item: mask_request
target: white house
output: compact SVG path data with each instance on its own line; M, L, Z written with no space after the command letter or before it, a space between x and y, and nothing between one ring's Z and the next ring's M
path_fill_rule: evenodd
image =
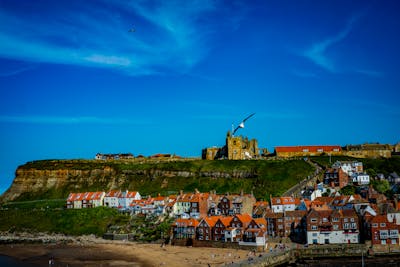
M104 198L104 206L116 208L118 208L119 204L119 198L121 195L122 194L121 191L113 190L108 192L107 192Z
M360 239L360 235L358 217L354 210L329 210L331 209L318 210L312 209L307 216L307 240L308 244L340 244L359 243Z
M81 209L82 207L82 202L84 195L84 193L77 193L73 201L73 208L76 209Z
M235 241L237 235L240 234L240 230L239 229L230 227L231 228L226 228L224 231L224 241L227 242L234 242L234 239Z
M105 196L105 192L93 192L88 196L89 204L92 208L103 206L103 201Z
M351 177L354 184L363 185L368 185L370 182L370 178L368 174L364 173L353 173Z
M363 163L358 161L337 161L331 166L334 168L341 168L344 172L350 176L354 173L363 172Z
M124 190L118 198L118 208L122 209L126 209L130 207L131 202L134 200L140 200L141 198L139 192L135 191L130 191L126 190L125 192Z
M285 211L294 211L296 208L296 204L298 205L300 204L300 200L299 199L297 204L296 202L296 199L291 197L272 197L271 200L271 209L272 209L274 213L281 213Z

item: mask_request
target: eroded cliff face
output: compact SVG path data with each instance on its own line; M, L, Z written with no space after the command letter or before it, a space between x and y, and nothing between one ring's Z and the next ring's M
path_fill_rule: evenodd
M77 164L64 165L56 164L50 170L48 165L42 168L33 168L30 163L19 167L16 171L16 176L10 188L2 196L2 201L10 201L18 199L35 199L58 198L66 198L70 192L99 191L105 191L113 189L145 191L145 193L156 192L163 189L176 191L184 188L185 183L195 180L201 177L209 177L210 179L229 178L247 178L254 177L254 173L243 171L222 172L218 171L203 171L194 172L182 170L163 170L157 169L157 164L152 168L143 170L134 168L124 169L120 167L110 166L106 164L99 164L92 166Z
M107 167L103 169L84 170L74 169L60 169L52 170L30 169L26 169L20 166L16 171L16 176L10 188L2 196L3 200L8 201L16 199L25 194L28 194L32 196L39 195L51 191L57 192L58 189L60 192L73 191L78 191L83 188L89 188L95 184L100 184L106 187L112 187L115 181L116 173L112 168ZM62 194L58 194L54 194L63 197Z

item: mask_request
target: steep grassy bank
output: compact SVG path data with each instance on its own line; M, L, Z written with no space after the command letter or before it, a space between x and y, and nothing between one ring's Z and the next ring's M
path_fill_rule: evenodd
M101 208L76 210L72 209L68 210L58 209L50 209L45 208L41 209L33 209L29 208L23 209L18 208L0 209L0 231L33 232L37 232L60 233L68 235L83 235L94 234L101 237L107 229L109 225L119 223L128 220L128 216L119 214L116 210L103 207L99 207Z
M400 156L394 156L390 158L375 158L377 159L369 158L356 158L339 156L332 156L331 158L328 156L322 156L320 157L311 157L311 160L316 162L321 165L325 167L331 166L334 162L339 161L361 161L363 164L364 170L368 172L369 174L373 176L377 173L383 173L385 176L393 172L400 174Z
M97 191L101 190L120 189L137 190L143 195L155 195L159 193L166 195L176 193L180 190L192 191L196 188L203 192L213 190L219 193L231 192L238 193L242 190L246 192L253 192L257 198L267 198L270 194L279 195L312 173L314 168L302 160L281 160L235 161L224 160L218 161L194 160L166 161L107 161L85 160L47 160L30 162L19 167L16 172L16 177L11 188L2 196L6 200L21 200L66 198L69 192Z
M94 234L100 237L106 232L117 233L130 233L132 239L139 241L151 241L158 240L168 235L172 221L172 218L161 220L151 217L136 216L132 217L128 214L123 214L112 208L102 207L91 209L64 209L65 204L65 200L41 200L35 201L12 202L5 204L0 207L0 231L22 233L20 232L36 233L40 232L47 233L56 233L75 236Z

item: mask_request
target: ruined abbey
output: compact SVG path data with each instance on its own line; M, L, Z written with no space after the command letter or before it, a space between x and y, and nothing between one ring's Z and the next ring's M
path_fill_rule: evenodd
M221 147L214 147L206 148L202 150L202 159L212 160L219 159L241 160L246 159L253 159L259 157L259 152L258 143L256 139L251 139L250 141L247 137L237 136L233 136L229 130L226 137L226 142L225 146Z

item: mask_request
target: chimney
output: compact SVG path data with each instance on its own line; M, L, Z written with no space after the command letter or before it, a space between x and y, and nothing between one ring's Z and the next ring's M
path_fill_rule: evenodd
M195 189L195 193L198 194L200 193L198 189L196 187Z
M183 194L183 190L180 190L180 196L184 195Z
M243 196L243 189L241 189L240 194L240 196Z

